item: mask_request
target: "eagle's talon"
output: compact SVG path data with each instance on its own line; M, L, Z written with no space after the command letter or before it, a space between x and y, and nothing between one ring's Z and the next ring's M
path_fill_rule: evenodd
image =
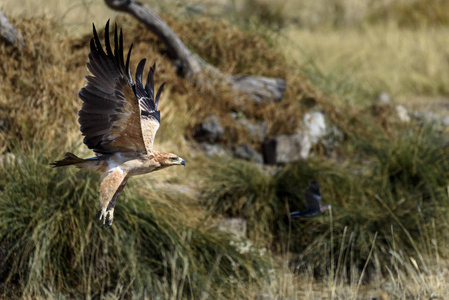
M111 227L113 220L113 218L114 208L108 208L110 209L102 208L103 209L99 210L96 216L102 227L106 226L107 224L107 228Z
M98 221L103 225L101 226L104 226L106 221L107 215L107 213L106 208L102 208L97 214Z

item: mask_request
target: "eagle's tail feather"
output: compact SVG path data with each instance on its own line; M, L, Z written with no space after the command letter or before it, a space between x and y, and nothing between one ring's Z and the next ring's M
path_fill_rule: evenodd
M54 162L50 164L53 167L60 167L65 166L72 165L85 162L87 160L83 159L82 159L73 154L69 152L68 151L65 155L64 159L57 161Z

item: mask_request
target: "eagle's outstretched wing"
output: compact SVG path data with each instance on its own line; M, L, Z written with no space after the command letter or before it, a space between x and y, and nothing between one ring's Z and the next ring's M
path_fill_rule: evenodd
M86 76L87 82L86 86L79 91L79 98L84 101L79 114L80 130L85 137L84 142L87 146L99 155L106 155L118 152L137 152L150 154L152 150L154 137L159 126L160 116L157 106L163 85L159 89L154 99L154 85L153 81L154 67L150 70L145 88L142 84L142 76L145 60L141 61L136 71L136 83L134 83L129 67L129 63L132 47L130 47L125 65L123 53L123 41L122 30L118 36L116 26L114 34L114 53L111 48L109 36L109 20L105 28L105 39L106 53L103 49L94 25L93 28L94 38L91 39L90 46L89 60L86 65L91 75Z

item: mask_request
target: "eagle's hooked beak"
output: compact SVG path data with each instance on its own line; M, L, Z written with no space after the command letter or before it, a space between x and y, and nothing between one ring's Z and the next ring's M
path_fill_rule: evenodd
M180 161L179 160L180 165L181 165L185 166L186 164L184 159L180 158L179 157Z

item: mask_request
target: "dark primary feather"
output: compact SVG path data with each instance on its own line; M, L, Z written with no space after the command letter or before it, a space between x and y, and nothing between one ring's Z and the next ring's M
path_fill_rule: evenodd
M111 47L109 33L109 20L105 28L105 44L106 52L104 51L100 40L94 25L93 26L93 37L90 42L90 47L89 60L87 63L87 68L92 75L86 76L87 83L85 87L81 89L78 95L80 99L84 102L79 114L80 130L85 137L84 142L87 146L98 154L111 154L111 149L107 146L111 141L108 137L115 121L119 119L118 115L122 113L122 109L126 100L122 90L126 85L133 86L133 81L130 75L129 62L132 46L130 48L125 66L123 54L123 40L122 31L118 34L116 26L114 32L114 52Z
M87 68L91 74L86 76L87 83L85 87L81 89L78 95L83 101L83 105L79 113L80 130L85 137L84 142L88 147L98 154L108 155L118 151L152 151L153 140L160 123L160 113L157 109L159 100L164 84L161 85L155 97L154 88L154 79L155 65L150 69L144 89L143 84L143 73L146 61L144 58L137 66L134 83L129 66L132 47L131 45L125 62L124 58L122 29L119 34L115 25L113 50L111 46L108 21L105 27L105 49L102 45L94 24L93 28L93 37L90 42L90 52L88 56ZM129 92L133 93L132 97Z
M146 60L147 59L142 59L139 63L136 72L136 86L135 90L137 97L139 100L140 107L142 111L142 116L151 117L155 118L160 124L160 112L157 110L160 96L165 85L164 82L159 88L155 98L154 95L154 74L156 66L155 64L151 67L148 75L145 88L143 86L142 80L142 76Z

